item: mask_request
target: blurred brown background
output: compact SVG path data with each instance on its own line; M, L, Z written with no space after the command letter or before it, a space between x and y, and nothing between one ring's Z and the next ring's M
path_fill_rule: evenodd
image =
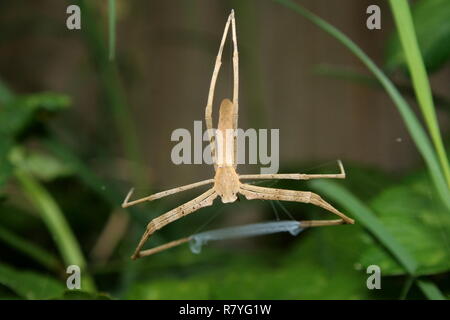
M164 188L199 180L212 175L212 170L199 165L175 166L170 159L170 152L175 143L170 141L171 132L177 128L193 129L193 120L202 120L213 66L226 18L231 8L235 8L240 55L240 127L280 128L280 166L299 161L310 161L319 165L339 158L382 167L394 171L414 166L419 160L397 112L384 91L318 74L313 71L320 64L347 67L368 74L364 67L341 45L309 22L271 1L203 1L199 0L167 1L119 1L116 52L119 74L148 172L148 180ZM0 4L0 76L17 92L30 92L48 90L66 93L74 98L73 107L57 121L56 128L67 143L75 146L89 155L90 166L97 166L100 172L109 164L117 171L117 179L130 180L126 157L114 130L108 103L102 97L99 87L100 80L89 53L83 31L69 31L65 25L67 6L78 1L6 1ZM307 0L300 3L342 30L381 66L385 42L392 29L392 20L385 2L360 0L322 1ZM231 80L230 50L228 46L225 55L216 95L215 116L220 99L231 96ZM366 7L376 3L382 7L382 30L369 31L366 27ZM435 92L446 92L450 71L448 67L431 78ZM107 0L91 0L101 9L98 18L106 31L107 25ZM114 159L101 152L105 145L116 146ZM86 25L82 14L82 29Z

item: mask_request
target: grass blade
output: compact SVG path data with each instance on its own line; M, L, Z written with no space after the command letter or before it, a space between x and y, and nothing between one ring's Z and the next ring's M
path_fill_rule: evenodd
M428 299L433 300L446 300L446 298L435 284L429 281L423 280L417 280L416 283L421 290Z
M406 299L409 292L416 278L415 277L410 275L406 280L404 285L399 299L401 300L405 300Z
M441 199L450 211L450 192L440 166L434 150L425 131L409 105L387 76L377 66L354 42L339 30L324 20L295 3L290 0L274 0L301 15L315 24L324 31L328 33L340 42L362 61L378 80L384 88L394 103L402 117L408 131L417 148L424 159L436 189Z
M108 20L109 42L109 59L110 61L114 60L115 56L116 34L116 0L109 0L108 5Z
M406 0L390 0L390 4L401 42L409 71L412 79L413 86L415 90L417 100L422 112L426 124L440 161L449 189L450 187L450 170L448 160L442 139L436 114L430 85L425 67L419 47L412 18L409 5Z
M16 250L28 256L41 265L52 271L56 271L60 270L61 266L60 262L56 257L40 247L31 242L20 237L15 234L7 229L0 226L0 240Z
M66 265L78 265L84 272L82 275L82 289L88 291L95 291L95 286L93 281L86 272L86 263L78 243L69 226L61 210L56 202L43 186L24 170L16 169L15 175L27 197L40 213L42 218L52 235L62 257Z
M31 300L36 300L55 299L61 296L65 289L63 283L62 283L56 279L49 277L45 275L33 272L17 270L5 264L0 263L0 284L8 288L20 297Z
M362 224L397 260L405 269L412 279L418 266L416 260L410 254L390 233L382 224L374 213L350 192L338 184L334 182L322 180L316 180L309 183L316 190L337 202L355 217L358 223ZM444 297L437 287L433 283L419 280L416 283L428 299L440 299Z
M143 164L144 162L142 153L139 146L139 141L137 131L134 125L134 121L132 117L118 69L115 61L109 61L108 49L104 42L103 31L98 24L95 9L90 1L80 0L79 4L83 13L85 27L82 29L84 33L89 52L97 70L98 80L108 107L107 114L111 114L114 122L115 128L121 142L122 147L128 159L132 160L132 174L135 187L141 189L146 189L147 186L146 175Z
M360 223L378 240L385 246L387 250L391 253L410 275L414 275L418 265L414 258L406 250L390 233L382 224L373 212L358 199L346 189L334 182L322 180L322 181L317 180L309 183L314 189L318 190L329 198L333 199L337 202L355 217L359 224Z

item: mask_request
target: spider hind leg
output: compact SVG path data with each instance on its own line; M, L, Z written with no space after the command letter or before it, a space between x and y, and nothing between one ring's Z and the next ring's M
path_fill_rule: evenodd
M258 199L267 200L276 200L297 202L306 203L311 203L339 216L345 223L350 224L354 224L354 220L348 217L343 213L339 211L330 204L324 200L318 195L312 192L308 191L298 191L282 189L271 188L261 187L242 183L240 193L244 195L248 200Z

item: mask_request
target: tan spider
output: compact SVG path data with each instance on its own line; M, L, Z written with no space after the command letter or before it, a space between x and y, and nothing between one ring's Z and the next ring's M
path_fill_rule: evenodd
M271 179L285 179L304 180L322 178L328 178L345 179L345 173L342 164L339 160L340 174L261 174L239 175L236 171L237 148L236 135L231 136L232 141L226 139L231 137L224 132L231 130L236 131L238 120L238 57L236 29L233 10L227 20L216 60L209 91L205 114L205 119L208 130L212 155L214 162L215 174L214 178L160 192L134 201L129 201L134 189L131 189L121 206L125 208L143 202L157 199L186 190L209 184L213 184L212 188L190 201L150 221L132 257L134 259L155 253L188 241L189 238L180 239L152 249L141 251L145 243L154 232L175 221L204 207L211 206L214 200L219 196L224 204L237 201L237 195L241 194L247 199L277 200L310 203L323 208L335 214L341 218L336 220L301 221L303 227L345 224L353 224L354 220L339 211L316 194L308 191L297 191L262 187L244 183L240 180ZM233 102L227 99L223 100L220 106L217 134L224 138L219 144L211 133L212 127L212 109L214 93L217 77L220 69L222 52L231 22L232 29L233 49L233 73L234 77L233 96ZM218 151L219 159L216 159L216 150Z

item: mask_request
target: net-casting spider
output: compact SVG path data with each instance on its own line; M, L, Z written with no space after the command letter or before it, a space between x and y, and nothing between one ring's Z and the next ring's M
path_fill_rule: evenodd
M241 182L243 180L270 179L282 179L305 180L321 178L328 178L345 179L345 173L341 162L339 160L340 173L336 174L256 174L240 175L236 172L237 162L237 142L236 135L228 136L227 131L235 132L238 124L238 87L239 83L237 42L234 12L233 10L227 20L213 71L205 113L205 119L209 135L212 156L214 161L215 174L214 178L160 192L134 201L129 201L134 189L129 192L122 205L125 208L146 201L150 201L183 191L209 184L213 184L212 188L190 201L150 221L132 257L134 259L161 251L187 241L188 237L152 249L141 251L145 243L152 234L168 224L200 209L211 205L216 198L220 197L223 203L229 203L237 200L237 195L241 194L248 200L256 199L289 201L313 204L337 215L341 219L333 220L319 220L301 221L302 227L345 224L353 224L354 220L339 211L315 193L308 191L299 191L262 187ZM226 98L222 101L220 106L218 128L215 136L211 134L212 130L212 107L216 82L221 65L222 54L230 24L232 29L233 51L233 102ZM219 144L217 136L222 137Z

